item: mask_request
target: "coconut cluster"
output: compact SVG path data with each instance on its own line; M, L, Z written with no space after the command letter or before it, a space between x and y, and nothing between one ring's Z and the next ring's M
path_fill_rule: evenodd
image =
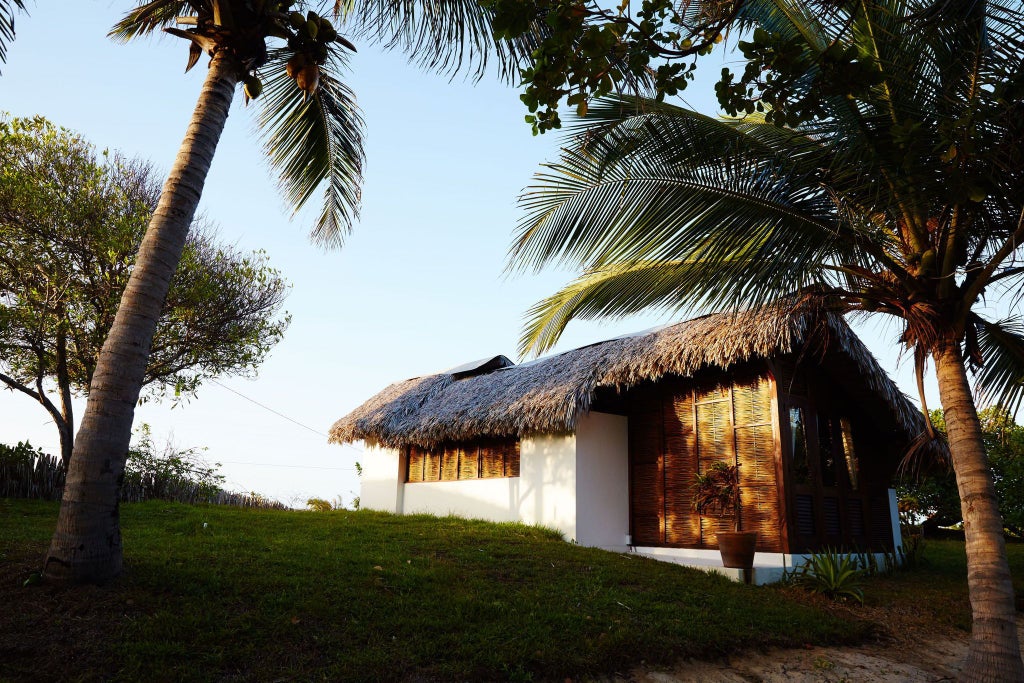
M297 86L304 94L304 98L313 94L318 87L320 76L320 66L327 60L329 53L329 43L338 42L347 48L355 51L354 45L339 34L329 20L310 10L305 16L300 12L289 13L289 23L296 33L288 39L288 47L296 52L286 64L286 74L295 81Z
M295 52L286 64L286 72L302 92L304 100L315 93L320 81L320 69L329 57L330 43L335 42L354 52L357 48L349 41L340 35L329 20L313 11L304 13L298 11L286 12L292 4L292 0L286 0L274 7L270 15L275 17L278 32L274 32L278 37L287 38L288 48ZM242 78L246 102L259 96L264 88L255 70Z

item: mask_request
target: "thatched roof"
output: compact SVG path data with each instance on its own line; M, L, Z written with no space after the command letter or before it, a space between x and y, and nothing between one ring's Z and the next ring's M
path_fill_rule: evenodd
M394 383L338 421L330 428L330 442L341 443L364 440L391 448L413 444L427 446L485 436L519 436L544 433L567 433L574 430L578 418L589 410L596 391L603 386L620 390L670 374L686 377L708 367L728 368L739 363L796 352L809 341L850 359L870 392L888 407L900 429L910 438L921 432L921 414L900 391L841 317L831 314L795 314L780 310L710 315L636 335L617 338L518 365L507 366L496 357L461 366L450 371ZM483 375L465 371L470 365L482 368Z

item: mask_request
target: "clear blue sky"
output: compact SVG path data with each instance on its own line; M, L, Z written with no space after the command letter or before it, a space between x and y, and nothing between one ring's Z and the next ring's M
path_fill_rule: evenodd
M206 446L209 461L221 462L230 486L301 503L309 496L350 499L359 488L353 465L362 455L357 448L327 445L325 435L331 423L390 382L425 374L498 352L514 357L523 311L568 279L567 273L503 277L504 256L519 215L515 200L541 162L554 156L559 141L555 135L532 137L515 90L491 78L478 83L440 78L407 65L404 57L360 44L349 78L367 122L367 168L362 219L342 251L323 252L306 241L311 214L292 219L278 196L253 134L252 115L236 97L200 206L219 227L220 238L245 250L264 249L293 286L285 307L293 314L293 325L254 379L220 379L225 386L311 428L303 428L211 382L200 389L199 398L184 406L145 404L137 412L136 423L149 422L158 442L172 435L178 446ZM0 108L17 116L42 115L104 147L147 158L165 170L171 165L198 94L207 59L185 76L185 41L167 37L120 45L104 37L131 1L30 2L28 17L21 15L0 83ZM58 453L56 432L43 409L24 396L0 391L0 443L25 439ZM606 324L572 323L558 349L566 349L669 321L654 314ZM707 114L717 111L710 83L721 69L723 56L711 55L698 70L706 78L684 93L691 106ZM874 326L860 331L888 370L896 370L895 327ZM907 366L899 377L906 393L916 394Z

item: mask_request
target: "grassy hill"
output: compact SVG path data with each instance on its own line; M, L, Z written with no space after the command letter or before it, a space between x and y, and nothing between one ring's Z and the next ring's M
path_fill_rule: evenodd
M860 619L795 590L749 587L682 567L565 544L555 533L531 527L422 516L399 517L373 512L320 513L189 506L156 502L121 506L128 573L110 586L73 589L20 585L38 565L56 521L56 503L0 500L0 592L6 607L0 611L0 679L137 680L540 680L622 673L641 663L670 663L684 656L712 657L743 647L853 642L877 632L880 617ZM887 602L899 601L907 588L896 579L878 587ZM949 622L963 621L963 606L950 608L944 599ZM920 580L935 589L935 577Z

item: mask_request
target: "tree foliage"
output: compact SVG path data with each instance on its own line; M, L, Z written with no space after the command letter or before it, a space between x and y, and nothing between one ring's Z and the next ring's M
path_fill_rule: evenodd
M1019 425L1008 411L998 407L991 407L979 412L987 455L999 501L999 507L1007 530L1019 537L1024 536L1024 426ZM922 472L907 474L900 479L898 489L902 507L925 518L923 523L927 529L960 525L963 518L954 473L947 463L936 462ZM938 430L945 433L945 422L942 411L932 411L932 420Z
M495 35L507 39L517 39L533 31L538 43L520 74L524 90L521 98L531 112L526 117L535 134L562 127L558 107L562 101L573 107L579 116L584 116L592 99L622 91L656 94L658 99L676 94L686 88L696 68L696 57L710 53L723 39L725 30L736 21L742 1L681 3L670 0L642 0L635 9L629 0L612 9L589 0L481 0L484 6L493 10ZM539 23L545 29L538 35L536 27Z
M69 456L74 422L69 397L86 394L104 338L110 327L146 227L159 195L159 185L151 164L98 152L84 139L38 118L0 120L0 347L0 382L40 402L56 421L64 443L64 457ZM218 242L209 227L201 225L191 236L159 321L145 378L149 398L193 396L205 378L223 375L252 375L273 346L281 339L290 319L280 311L288 286L262 253L245 254Z

